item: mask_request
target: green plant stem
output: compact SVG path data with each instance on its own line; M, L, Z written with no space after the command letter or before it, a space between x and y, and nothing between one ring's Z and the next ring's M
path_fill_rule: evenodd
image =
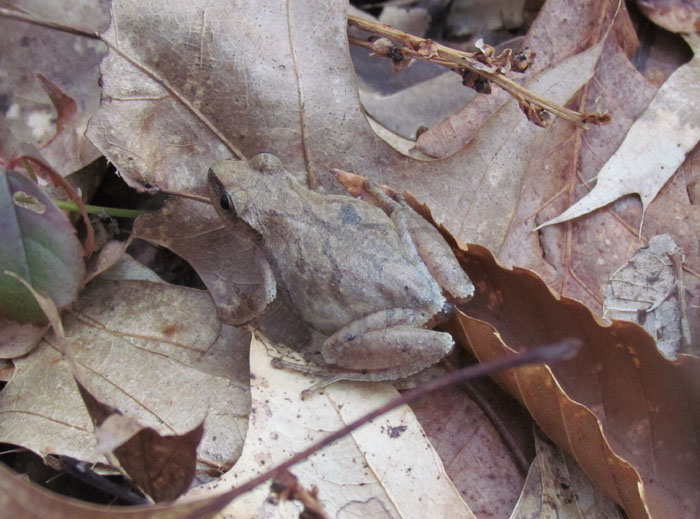
M86 212L90 214L106 214L113 217L134 218L140 215L149 213L151 211L114 208L90 205L85 205ZM54 202L59 209L75 212L80 212L76 204L72 202L58 200L54 200Z

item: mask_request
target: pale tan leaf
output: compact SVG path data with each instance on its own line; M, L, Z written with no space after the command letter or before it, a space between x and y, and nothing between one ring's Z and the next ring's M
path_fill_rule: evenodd
M688 33L698 32L700 25L700 3L696 0L637 0L640 9L652 20L669 31L675 32Z
M427 8L418 6L412 7L396 7L388 5L382 9L379 19L380 22L412 34L420 36L424 35L430 24L431 18Z
M413 518L434 517L470 518L474 517L445 473L442 463L426 438L421 427L408 407L403 407L376 420L289 469L307 489L314 486L319 488L319 500L331 517L339 517L370 514L374 517ZM223 486L240 484L300 451L315 441L395 397L398 393L390 384L338 383L302 401L298 395L314 381L294 371L273 368L270 363L269 345L255 339L251 345L251 367L252 409L249 431L240 461L219 482L194 489L189 495L200 496ZM242 496L231 504L219 517L254 518L261 517L290 518L298 517L298 509L291 505L277 507L265 502L270 487L267 483Z
M519 27L523 24L523 13L526 2L522 0L459 0L452 3L448 20L451 32L459 35L472 34L489 30L494 30L503 28L512 29Z
M0 318L0 347L1 357L9 359L19 357L28 353L35 348L47 330L49 325L20 324L5 318Z
M590 192L559 216L541 224L539 228L573 219L602 207L628 194L639 194L644 211L695 146L700 138L700 56L697 52L700 47L700 36L692 35L685 38L697 53L690 62L677 69L659 90L645 111L633 124L619 148L598 173L596 185Z

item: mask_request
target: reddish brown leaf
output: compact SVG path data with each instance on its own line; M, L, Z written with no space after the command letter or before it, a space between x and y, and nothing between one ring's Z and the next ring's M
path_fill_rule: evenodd
M112 452L125 472L143 491L157 502L174 500L188 489L195 475L197 456L197 448L201 440L204 429L203 421L195 428L181 435L161 435L152 428L141 426L132 418L123 415L117 409L99 401L76 379L80 393L97 430L98 444L108 444L107 449Z
M521 351L568 337L577 337L584 341L585 347L575 359L548 367L543 366L525 367L498 377L498 381L522 402L547 434L574 456L594 483L624 507L631 518L655 517L696 517L700 512L700 473L696 470L700 459L700 393L697 386L700 379L700 363L696 357L683 355L675 362L668 361L659 353L652 338L639 326L621 321L607 326L583 305L571 299L558 297L532 272L517 268L510 270L500 267L487 250L479 246L469 246L469 250L458 255L477 288L477 295L463 310L460 326L474 354L482 361L502 355L512 350Z
M485 402L473 399L460 387L450 388L430 395L411 405L426 434L445 465L445 471L477 517L481 519L496 519L508 517L521 492L530 456L525 456L532 448L532 421L522 407L502 391L491 381L471 381L470 386L477 389ZM497 419L508 428L508 437L515 445L505 443L500 430L496 430L491 416L486 416L481 404L486 404L498 414ZM516 455L511 450L511 446L519 450ZM519 467L521 461L525 466Z
M204 430L204 421L196 428L182 435L162 436L150 428L144 428L121 446L115 449L114 453L121 465L137 485L141 488L157 502L173 500L186 491L189 487L195 475L196 459L196 451Z
M42 88L49 97L57 113L56 124L56 133L46 145L48 145L56 139L60 137L64 132L75 132L74 123L74 119L78 111L77 102L64 92L61 89L57 84L50 80L41 73L37 73L36 77ZM65 148L70 149L70 146L64 143Z

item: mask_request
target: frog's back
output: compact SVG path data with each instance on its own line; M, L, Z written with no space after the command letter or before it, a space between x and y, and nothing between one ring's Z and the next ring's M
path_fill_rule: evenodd
M266 245L269 250L274 267L303 318L322 333L330 334L349 322L371 313L390 308L411 308L438 311L444 302L440 288L422 264L417 267L414 256L407 253L392 221L383 211L362 201L345 196L314 195L292 217L278 218L266 234Z

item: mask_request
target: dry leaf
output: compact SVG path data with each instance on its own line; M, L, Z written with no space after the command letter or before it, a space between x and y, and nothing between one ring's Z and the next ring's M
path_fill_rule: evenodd
M696 353L687 350L690 343L689 332L684 329L687 324L685 293L681 266L683 254L669 234L652 237L648 246L638 251L632 259L612 274L606 293L603 315L607 318L635 322L643 326L654 339L660 351L670 359L675 359L679 353Z
M361 89L359 90L360 98L363 106L370 116L374 118L389 129L408 139L415 139L417 130L421 127L431 127L473 99L476 94L473 90L463 87L461 77L448 71L436 77L422 82L389 95L381 95L377 93Z
M526 2L522 0L515 1L511 0L458 0L451 4L450 12L447 19L450 30L455 35L466 35L504 28L514 29L523 25L523 12Z
M611 22L612 16L616 14L614 29L618 39L625 48L635 48L638 42L623 4L618 14L618 1L602 0L574 3L563 0L549 0L542 8L533 22L521 47L531 49L537 53L534 63L524 74L513 77L520 82L526 83L544 70L596 44ZM509 96L503 91L497 90L487 96L479 96L461 110L438 125L421 135L417 141L417 147L425 154L436 157L446 157L456 152L465 144L470 141L482 125L500 105L509 100Z
M637 0L638 6L651 20L672 32L690 33L697 32L700 25L700 4L695 0Z
M403 31L419 36L424 36L430 24L430 15L428 11L425 7L418 6L408 7L396 7L388 5L383 8L379 18L380 22L386 24Z
M474 299L460 308L468 314L453 334L482 361L517 350L558 341L566 337L579 337L589 345L576 360L554 366L555 380L551 380L545 367L531 367L515 370L523 376L497 377L508 390L522 401L547 434L575 455L594 482L624 507L631 517L646 517L645 506L651 511L651 517L692 513L700 507L700 493L693 464L700 458L700 438L692 435L700 404L693 380L700 377L700 364L695 356L682 355L673 365L660 355L653 339L639 327L619 322L606 327L581 304L568 299L560 301L535 274L519 268L512 271L499 267L484 247L470 245L467 251L460 251L459 256L477 289ZM347 174L337 176L354 194L360 184L358 177ZM429 218L425 208L413 206ZM682 444L686 450L680 454L676 449ZM684 488L677 487L677 480L684 481ZM650 457L658 462L649 464ZM673 485L665 482L674 478ZM640 483L644 489L638 493Z
M212 466L224 466L236 459L245 434L248 408L247 364L244 351L231 349L241 331L220 325L215 316L214 306L206 292L143 281L95 281L82 293L75 310L64 317L67 344L79 369L80 376L101 399L107 400L142 423L166 434L181 433L193 428L206 415L206 434L199 451L200 460ZM32 354L17 360L15 375L0 394L0 404L4 417L0 425L1 441L24 446L42 455L51 453L64 454L80 459L96 461L91 424L72 378L71 370L49 335Z
M646 242L638 236L641 206L636 198L622 199L606 209L582 217L564 226L552 226L533 232L538 224L554 217L587 192L586 179L593 178L622 140L627 129L644 110L654 93L654 88L634 69L618 44L609 40L606 44L593 81L587 89L588 104L601 97L603 105L618 107L610 124L584 131L556 122L532 160L521 191L517 210L502 248L492 249L507 266L517 265L535 270L558 292L583 302L595 312L602 312L605 285L611 274ZM644 229L648 235L670 233L686 254L687 267L696 273L700 267L699 243L696 229L700 226L700 210L689 197L698 174L696 149L689 157L679 173L666 184L653 204L648 208L644 221ZM698 276L687 275L687 288L691 294L697 291ZM698 322L698 315L692 314L690 320Z
M66 175L95 160L100 154L83 135L89 118L98 109L100 98L99 75L97 66L106 52L105 44L68 33L0 16L0 69L5 71L0 89L0 96L3 100L2 115L3 125L11 131L19 142L39 148L42 157L58 171ZM20 12L38 10L41 14L40 18L96 31L108 21L108 5L104 2L76 2L68 0L38 3L22 0L13 0L7 10ZM76 104L76 113L63 129L56 127L62 111L52 104L36 77L38 72L62 90L69 99Z
M474 517L445 473L441 461L432 448L410 408L402 407L376 420L289 469L307 489L315 485L319 490L319 500L331 517L373 514L372 517ZM266 343L254 340L251 345L251 371L252 409L249 430L240 460L219 482L201 487L189 494L195 496L209 493L218 487L243 483L369 411L399 395L390 384L338 383L302 401L298 395L314 381L297 372L273 368ZM298 518L298 509L290 504L276 507L265 502L270 487L266 483L236 500L218 517L254 518L261 517Z
M185 258L199 274L216 303L220 319L226 324L237 325L248 322L265 308L268 303L274 298L274 294L261 298L263 276L260 264L263 259L263 252L256 244L257 239L249 227L242 225L234 230L224 224L211 206L188 200L179 199L168 203L157 213L144 215L138 218L134 228L134 236L168 248Z
M132 240L131 238L125 242L114 240L109 241L100 248L99 252L88 259L86 283L109 270L117 265L123 267L134 264L126 261L121 264L123 259L126 258L126 251ZM142 279L139 277L125 273L118 277L105 277L102 279ZM149 273L145 279L153 281L162 281L151 270L145 269Z
M109 133L100 134L96 125L93 138L133 184L143 182L168 188L194 186L203 191L203 178L208 162L215 159L222 145L240 149L248 157L262 150L278 154L287 168L332 187L327 174L329 166L357 172L401 190L407 190L431 206L437 219L462 241L479 242L499 251L508 264L523 264L537 269L562 290L598 308L603 300L597 282L608 277L610 266L595 263L595 254L580 261L595 277L589 280L587 272L574 272L585 286L570 282L566 261L571 252L555 250L569 243L557 233L543 233L543 243L555 251L542 250L531 217L547 201L561 192L561 173L542 166L543 159L562 160L563 151L589 153L587 147L571 146L572 133L561 140L525 122L517 107L505 107L492 117L467 148L448 159L427 163L403 157L374 136L359 106L345 38L345 5L340 2L330 4L321 20L319 10L297 3L287 12L271 0L253 14L238 6L210 4L204 11L183 9L177 16L196 25L191 33L206 34L204 51L186 45L173 47L172 32L159 26L186 29L173 12L164 8L156 18L132 2L115 3L114 30L119 27L121 49L112 53L102 67L108 97L95 121ZM602 10L612 16L619 3L601 1L585 7L585 20L556 4L567 22L549 24L556 16L545 18L533 41L544 44L543 65L554 51L546 44L548 27L557 26L557 46L563 43L566 56L584 48L608 27L599 15ZM546 73L555 86L542 93L563 103L588 79L595 61L593 49ZM623 10L615 27L623 48L633 45ZM267 32L288 36L291 48L268 49ZM536 190L532 205L517 207L515 202L529 195L522 181L532 182ZM265 31L249 30L242 25L265 12ZM211 64L209 80L202 78L196 64L201 56ZM174 138L197 142L200 147L172 146ZM281 63L295 63L295 74L276 68ZM270 130L270 122L259 113L275 113L275 127ZM615 145L615 140L602 131L600 143ZM140 36L146 30L152 37L146 48ZM613 76L607 91L620 91ZM333 70L331 89L323 79ZM626 248L631 238L613 242ZM204 133L197 137L190 133L199 126ZM543 185L548 187L545 198L537 188ZM212 138L212 131L224 136L224 140ZM600 151L597 147L589 154L596 158ZM573 133L574 142L584 134ZM679 241L685 251L693 248ZM575 178L564 178L568 186ZM557 141L557 148L545 146ZM261 41L251 41L251 33Z
M622 519L622 516L613 502L594 487L573 459L560 449L547 443L539 434L534 434L537 455L530 468L522 494L509 519Z
M164 10L169 18L155 17L128 2L116 3L112 31L119 27L121 51L157 77L167 79L172 95L113 51L102 65L107 98L88 134L134 183L146 182L168 188L202 186L205 167L217 157L206 149L221 150L222 140L213 139L204 124L210 124L247 157L261 151L275 152L290 171L301 172L325 185L331 184L327 171L331 166L358 172L412 193L433 207L437 216L465 240L472 230L471 241L483 238L472 227L475 212L480 223L492 218L494 231L484 229L483 241L488 243L510 217L510 212L490 205L493 200L507 199L519 191L521 175L511 169L516 158L526 161L534 136L542 133L524 120L517 107L508 108L490 121L489 129L481 133L482 150L476 146L451 159L428 164L403 157L374 136L359 106L352 67L347 57L344 2L333 2L324 13L300 3L287 12L272 2L256 5L254 14L238 6L211 4L202 12L195 9L181 16L192 18L197 35L204 29L212 46L206 53L212 76L204 82L200 67L186 65L197 62L202 53L188 46L172 47L172 31L152 26L181 27L172 11ZM549 76L551 83L539 93L564 103L588 78L595 63L594 49L569 62L567 68ZM243 25L265 12L265 32L256 32L260 41L252 41ZM266 49L272 43L266 39L267 32L289 37L293 49ZM194 151L169 144L174 136L189 142L199 126L198 148ZM143 49L140 37L145 29L152 34L152 44ZM256 116L261 113L275 113L274 128L265 119ZM322 79L333 69L333 88L328 88ZM187 107L191 104L203 114L198 120ZM279 69L280 62L298 66L293 74L289 67ZM176 62L163 59L164 55L179 56ZM218 20L200 27L198 20ZM244 56L256 56L256 60L246 61Z
M622 506L631 518L696 517L700 511L700 475L697 470L700 454L700 439L697 435L700 406L698 386L700 363L696 357L681 355L676 362L670 362L659 353L652 338L636 324L619 322L603 325L580 303L556 296L534 273L521 269L508 270L498 266L489 252L478 246L470 246L468 252L458 254L477 289L475 298L461 309L470 316L461 318L459 332L463 333L476 357L483 362L513 350L520 351L567 337L579 337L586 345L576 358L550 367L541 366L523 367L495 378L526 406L545 433L574 457L592 481Z
M463 386L451 388L426 396L411 406L436 451L445 464L445 471L478 519L500 519L509 515L520 494L529 462L527 455L532 456L532 421L523 408L509 397L491 381L478 380L470 382L472 391L466 392ZM496 416L486 415L484 409L486 405ZM512 443L507 445L502 436L503 431ZM472 399L473 391L478 391L480 400ZM430 380L443 373L429 375L425 380ZM521 459L517 458L512 448L517 449ZM496 421L504 430L495 428Z
M538 130L518 126L523 117L514 110L503 109L489 121L488 132L479 132L480 143L453 157L427 165L400 157L373 136L360 111L346 54L344 2L330 2L322 12L307 2L285 5L271 0L250 6L215 4L201 10L179 6L171 10L156 6L146 13L138 3L116 2L112 36L119 27L119 52L133 61L125 61L114 51L104 69L108 98L92 135L101 135L102 147L135 182L146 182L157 186L201 188L207 164L239 147L246 156L265 150L280 155L288 167L324 182L325 170L330 166L361 172L400 189L408 189L431 204L440 218L464 240L475 225L488 229L491 220L496 230L488 237L500 246L505 237L513 237L509 227L515 215L512 201L520 197L522 180L528 173L514 167L515 161L528 161L532 169L543 167L533 149L532 135L547 135L543 142L566 143ZM656 507L663 497L655 494L661 482L675 489L686 489L693 475L680 482L665 473L666 466L652 469L655 484L644 483L648 499ZM624 497L632 513L641 517L635 476L613 457L614 469L624 471ZM574 80L554 96L564 102L590 75L574 57L571 72L558 71ZM517 332L543 320L516 314L498 327L510 345ZM589 434L605 449L594 415L583 413L590 421L579 428L553 430ZM609 427L622 437L628 429L643 436L644 426L623 418ZM684 383L691 385L691 361L684 360L673 374L684 373ZM600 456L587 465L589 471L604 470L609 459ZM512 290L519 298L526 298L529 290L547 291L541 284ZM609 13L612 3L600 2L585 13ZM582 24L583 32L597 38L603 25ZM558 26L565 33L581 21L580 16ZM556 254L536 254L538 261L557 263ZM572 38L574 48L587 49L591 41ZM499 298L498 286L483 291L482 296ZM548 381L545 370L532 376L538 384ZM659 455L653 459L664 465L673 456ZM489 205L503 196L511 200L496 207ZM484 211L474 201L475 197L490 203ZM687 395L678 389L679 397L671 402L679 405ZM523 309L533 306L529 299L518 299ZM613 410L606 409L606 420L617 418ZM635 396L642 391L637 387L623 394ZM696 485L684 494L694 500ZM149 34L148 46L142 46L142 34ZM597 249L588 254L596 261L600 258ZM672 496L676 505L693 507ZM566 186L573 185L574 175L568 176ZM593 412L605 406L594 401ZM623 241L611 234L615 246ZM121 123L128 120L132 130ZM569 259L560 262L569 268ZM587 389L596 395L596 386ZM684 432L686 423L676 428Z
M100 454L105 455L112 461L111 453L131 480L147 495L157 502L174 500L188 489L195 475L197 456L197 448L203 436L203 421L193 429L180 435L161 435L154 429L140 425L137 420L124 415L116 409L99 401L76 379L80 394L96 429L97 447Z
M700 139L700 107L696 106L700 95L700 55L696 54L690 62L677 69L661 87L645 111L630 128L622 144L598 173L595 187L590 192L559 216L544 223L538 227L560 223L593 211L629 194L639 194L645 211L667 181L684 161L689 152L694 148ZM686 39L696 53L700 47L700 36L688 35Z
M0 336L1 356L6 359L10 359L20 357L28 353L35 348L48 329L49 325L20 324L5 318L0 318Z
M69 517L73 519L210 519L231 500L224 494L192 502L175 504L157 504L152 506L110 507L89 504L55 494L27 480L26 476L17 474L0 463L0 507L7 516L25 519L45 519L49 517Z

